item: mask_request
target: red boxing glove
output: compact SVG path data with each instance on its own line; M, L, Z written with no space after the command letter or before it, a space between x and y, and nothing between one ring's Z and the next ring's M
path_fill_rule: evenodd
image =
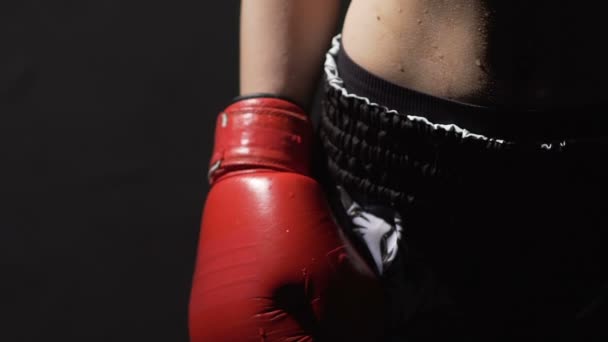
M378 341L383 332L382 304L384 299L375 275L366 262L357 254L333 219L322 189L317 182L308 176L312 133L310 121L301 108L287 101L274 98L254 98L239 101L228 107L218 118L214 153L211 162L210 178L212 185L203 214L197 261L190 301L189 325L192 342L253 341Z

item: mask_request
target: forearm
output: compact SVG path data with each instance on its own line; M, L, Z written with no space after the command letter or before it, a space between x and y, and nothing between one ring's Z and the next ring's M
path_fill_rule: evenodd
M240 95L255 93L270 93L288 97L304 105L308 105L312 97L316 83L320 74L324 54L337 25L340 0L241 0L240 69Z

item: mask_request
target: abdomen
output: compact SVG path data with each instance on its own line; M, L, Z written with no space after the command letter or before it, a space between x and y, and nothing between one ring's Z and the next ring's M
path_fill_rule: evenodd
M518 0L506 2L484 0L352 0L343 29L343 47L353 60L374 74L399 85L437 96L482 105L505 105L529 108L600 103L606 91L603 80L608 76L605 60L608 55L602 52L602 29L598 26L601 22L595 13L601 13L594 3L558 6L551 2Z

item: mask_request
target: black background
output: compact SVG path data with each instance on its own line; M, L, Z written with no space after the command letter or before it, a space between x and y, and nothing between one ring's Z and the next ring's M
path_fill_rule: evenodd
M212 131L216 113L237 94L238 52L238 1L42 0L0 1L0 314L0 341L187 341L187 306L198 235L198 226L207 185L205 175L212 142Z
M0 341L187 341L187 307L194 264L201 211L208 187L206 175L216 114L238 93L238 1L72 0L0 0L0 315Z

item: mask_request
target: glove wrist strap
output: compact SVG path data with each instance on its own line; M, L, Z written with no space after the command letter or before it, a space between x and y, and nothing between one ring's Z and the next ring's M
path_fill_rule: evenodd
M308 175L310 167L310 149L312 138L312 126L309 118L301 108L295 104L280 98L261 98L257 97L239 100L228 107L218 117L216 125L214 151L210 162L209 179L211 184L229 172L259 168L298 173Z

